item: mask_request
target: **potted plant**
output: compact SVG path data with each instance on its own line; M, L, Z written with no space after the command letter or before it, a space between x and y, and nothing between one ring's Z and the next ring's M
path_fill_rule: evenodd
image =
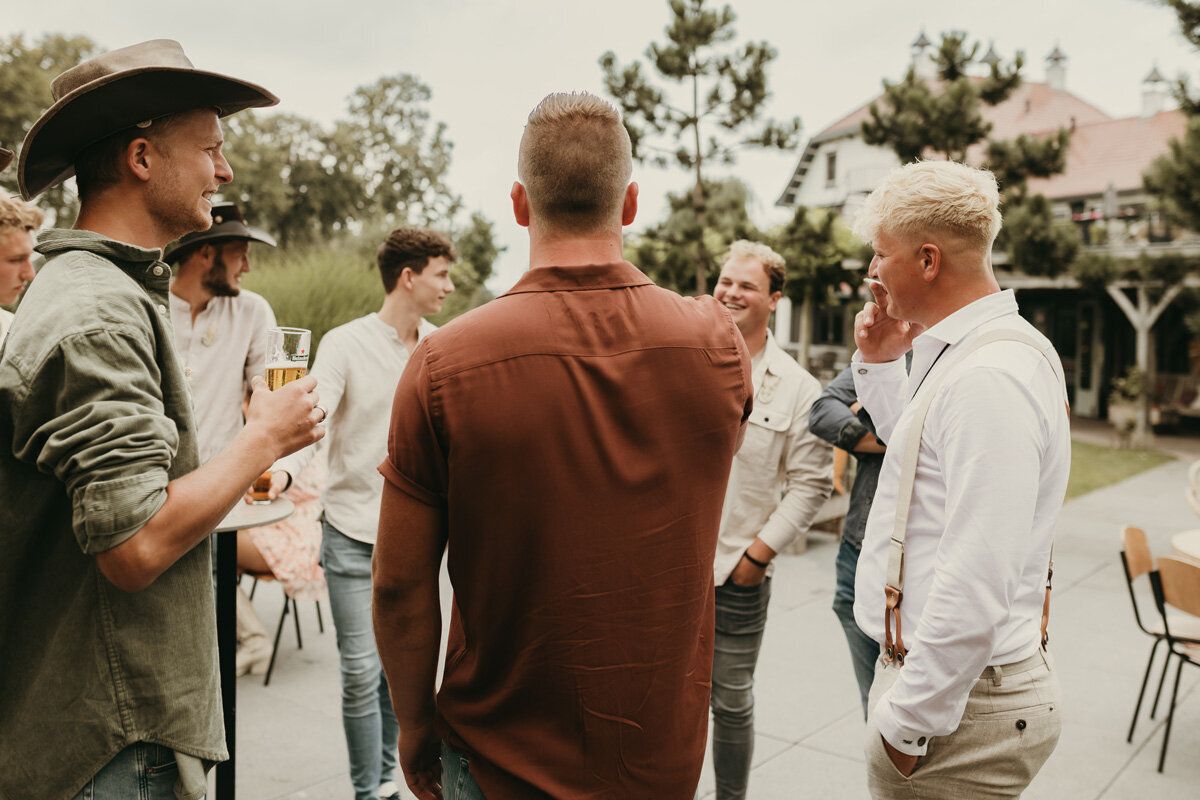
M1108 400L1108 419L1121 439L1128 439L1135 429L1137 417L1141 412L1141 401L1147 390L1147 381L1145 372L1136 366L1131 366L1123 376L1114 379L1111 383L1111 389Z

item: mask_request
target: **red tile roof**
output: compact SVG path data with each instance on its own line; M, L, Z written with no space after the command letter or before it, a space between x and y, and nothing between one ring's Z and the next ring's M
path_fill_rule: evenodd
M1053 199L1102 195L1111 183L1117 192L1141 190L1142 176L1154 159L1168 152L1170 139L1182 137L1186 129L1186 118L1181 110L1162 111L1151 118L1130 117L1077 126L1071 137L1065 172L1047 179L1034 179L1029 182L1029 189Z

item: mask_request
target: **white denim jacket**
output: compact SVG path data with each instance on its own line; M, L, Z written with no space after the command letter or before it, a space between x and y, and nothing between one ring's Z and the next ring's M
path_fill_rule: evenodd
M754 405L741 446L733 462L723 509L714 567L715 585L724 583L746 549L757 537L778 553L802 531L807 530L830 494L832 483L832 447L808 431L809 412L821 389L820 383L783 350L768 331L767 343L752 367Z

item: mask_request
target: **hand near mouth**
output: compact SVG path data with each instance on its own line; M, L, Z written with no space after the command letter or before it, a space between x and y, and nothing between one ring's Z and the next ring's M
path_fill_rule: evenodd
M923 331L923 326L889 316L890 297L882 283L875 280L868 280L867 284L875 298L874 302L868 302L856 316L854 326L855 341L863 360L869 363L891 362L901 357L911 349L913 340Z

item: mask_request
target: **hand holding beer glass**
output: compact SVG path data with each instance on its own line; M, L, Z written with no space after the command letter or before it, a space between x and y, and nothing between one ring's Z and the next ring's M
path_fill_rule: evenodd
M291 382L303 378L307 371L310 347L311 331L301 328L278 327L268 329L266 380L269 390L274 391ZM255 504L267 504L271 502L272 470L267 470L254 483L250 491L251 502Z

